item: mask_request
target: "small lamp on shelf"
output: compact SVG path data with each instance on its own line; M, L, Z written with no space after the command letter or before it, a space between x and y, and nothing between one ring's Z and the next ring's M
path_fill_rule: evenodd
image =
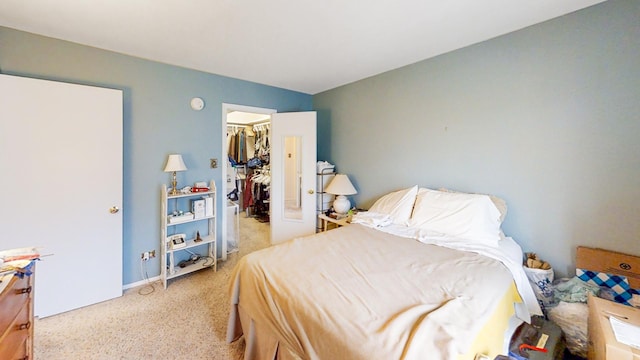
M358 193L350 181L347 175L343 174L337 174L325 189L326 193L337 195L337 196L333 203L333 207L335 212L339 214L346 214L350 210L351 206L350 202L345 195L353 195Z
M178 195L179 193L177 187L176 172L188 170L180 154L172 154L168 157L164 172L172 172L172 189L169 195Z

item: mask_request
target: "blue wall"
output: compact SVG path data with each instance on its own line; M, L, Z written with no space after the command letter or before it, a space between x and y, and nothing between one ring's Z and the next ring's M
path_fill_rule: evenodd
M503 229L523 245L524 250L537 252L552 264L560 275L572 274L576 245L599 247L640 255L640 188L637 184L640 177L640 41L640 2L633 0L610 0L602 4L472 46L312 96L294 92L157 63L0 27L0 69L3 73L124 89L124 285L141 279L137 266L141 252L159 247L159 185L170 179L162 170L167 153L181 152L190 170L178 176L181 185L213 177L220 187L221 171L208 169L209 158L221 158L221 102L293 111L318 110L318 158L336 164L339 171L349 174L359 192L354 198L358 206L367 207L383 193L415 184L490 193L503 197L510 207ZM200 96L207 104L202 112L193 112L188 106L190 98ZM149 263L151 277L160 273L158 260Z
M319 158L334 163L339 171L349 174L359 192L354 198L357 205L366 208L379 196L389 191L414 185L494 194L506 199L509 209L503 229L529 251L535 251L551 263L561 276L574 273L575 248L579 245L604 248L640 255L640 37L640 2L636 0L611 0L601 4L506 35L319 94L314 96L314 107L318 112Z
M312 100L310 95L149 61L116 53L0 27L0 73L120 89L124 92L124 135L123 264L123 285L142 280L139 268L140 253L154 249L159 252L160 233L159 204L160 184L169 182L170 176L162 171L168 154L181 152L188 168L186 172L178 174L179 184L185 185L215 179L217 187L221 188L221 167L209 169L209 158L217 158L223 167L221 123L222 103L227 103L276 109L280 112L311 110ZM189 102L193 96L205 99L206 107L198 112L191 110ZM157 276L160 271L159 256L148 263L149 277ZM225 196L219 194L217 206L219 210ZM222 228L219 218L218 231Z

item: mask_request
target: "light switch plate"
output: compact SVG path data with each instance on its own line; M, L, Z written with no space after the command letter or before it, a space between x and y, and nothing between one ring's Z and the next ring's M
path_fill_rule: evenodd
M210 159L210 167L213 168L217 168L217 159Z

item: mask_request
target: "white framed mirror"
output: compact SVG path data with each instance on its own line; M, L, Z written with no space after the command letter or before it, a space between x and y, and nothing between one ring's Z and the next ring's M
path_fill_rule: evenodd
M302 155L301 148L303 140L301 136L285 136L283 139L284 144L283 161L283 170L284 188L283 207L284 211L283 215L283 219L288 220L302 220L302 204L303 200L302 191L302 180L301 175Z

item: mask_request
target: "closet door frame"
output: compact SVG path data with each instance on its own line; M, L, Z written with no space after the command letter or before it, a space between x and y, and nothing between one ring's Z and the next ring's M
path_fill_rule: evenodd
M221 240L220 248L222 253L221 258L223 261L227 259L227 230L227 217L226 204L228 191L227 184L227 163L228 159L227 138L227 116L230 112L237 111L269 115L277 113L277 110L273 109L226 103L222 103L222 122L221 133L222 153L224 158L221 164L222 173L221 186L221 196L220 196L222 203L221 209L226 210L219 212L222 214L221 219L221 236L219 237Z

